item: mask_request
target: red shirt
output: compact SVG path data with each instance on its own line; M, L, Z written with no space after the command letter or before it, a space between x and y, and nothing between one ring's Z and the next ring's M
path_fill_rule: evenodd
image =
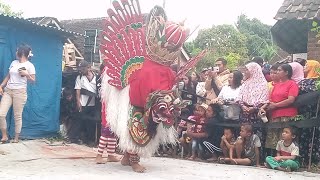
M201 133L205 132L204 125L205 121L205 117L197 116L189 116L189 118L187 119L194 121L195 123L192 127L192 131L195 133Z
M289 80L285 82L281 82L274 84L274 87L271 93L271 97L270 98L271 102L277 103L285 100L288 99L289 96L297 97L299 92L299 88L297 84L293 80ZM278 108L272 111L272 118L285 117L293 117L297 115L298 113L297 108L292 106L287 107L279 108Z

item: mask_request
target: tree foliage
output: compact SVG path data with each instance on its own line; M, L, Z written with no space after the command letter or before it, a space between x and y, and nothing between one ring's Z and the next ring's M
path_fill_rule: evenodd
M194 42L195 46L202 49L209 49L219 55L225 55L232 52L238 54L243 55L247 54L247 49L245 45L246 43L246 37L241 34L234 26L230 25L220 25L218 26L212 26L214 27L208 29L200 30L197 37Z
M10 6L0 1L0 14L2 14L10 16L21 17L23 13L21 12L14 12Z
M276 53L277 47L273 45L270 30L271 26L264 24L256 18L250 19L245 15L240 15L235 26L229 25L225 25L213 26L210 28L200 30L196 39L192 42L186 43L185 47L191 54L193 56L200 52L202 50L206 49L208 52L204 58L198 63L197 68L201 69L205 67L209 67L214 65L214 61L219 57L224 57L228 62L228 67L231 69L236 68L240 64L241 64L254 56L261 56L267 61L272 59Z
M200 30L197 37L194 41L192 46L188 44L188 48L191 48L192 55L193 54L200 50L206 49L209 51L204 58L198 66L198 68L213 66L216 59L220 57L227 57L231 54L235 55L235 54L241 57L245 56L247 54L246 41L246 37L241 34L234 26L230 25L220 25L218 26L212 26L211 28ZM230 64L236 65L239 58L229 58L228 61L236 61L234 62L228 62L229 66ZM229 67L232 68L234 67Z
M270 31L271 27L271 26L264 24L259 20L255 18L251 19L249 19L246 15L242 14L238 18L236 25L239 32L246 36L247 40L248 55L250 58L254 56L261 56L267 60L270 60L275 55L277 48L273 45Z

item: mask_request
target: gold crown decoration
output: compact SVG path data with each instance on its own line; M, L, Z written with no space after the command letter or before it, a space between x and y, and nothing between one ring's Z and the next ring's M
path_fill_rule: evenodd
M183 26L184 23L177 23L171 22L166 20L166 16L164 10L160 7L156 7L151 11L149 21L146 27L146 41L147 45L146 46L147 54L150 56L151 60L160 64L167 66L169 66L175 62L179 57L181 53L181 47L188 37L190 31Z

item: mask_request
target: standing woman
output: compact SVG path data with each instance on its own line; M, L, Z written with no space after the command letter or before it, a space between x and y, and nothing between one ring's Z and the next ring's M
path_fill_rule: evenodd
M19 136L21 131L22 125L22 115L23 111L27 98L27 81L35 82L35 68L33 64L28 60L33 56L31 51L31 47L23 44L18 47L16 54L18 60L14 60L11 64L9 68L9 72L0 85L0 96L2 96L0 107L0 125L2 136L1 143L5 143L8 142L7 125L6 120L6 116L11 106L13 106L14 115L15 123L15 137L13 143L19 143Z
M250 123L254 123L258 120L257 115L259 110L264 104L268 102L269 94L267 82L262 72L261 66L256 63L252 62L245 65L246 66L242 69L244 76L244 82L241 87L240 90L237 100L240 104L242 109L241 117L241 121L244 122Z

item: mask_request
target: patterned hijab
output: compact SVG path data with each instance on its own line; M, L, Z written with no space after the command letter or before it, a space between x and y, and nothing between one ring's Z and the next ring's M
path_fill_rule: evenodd
M245 67L247 68L251 75L247 80L245 80L240 90L238 100L249 105L256 106L263 104L268 102L268 87L267 82L262 72L261 66L256 63L252 62L253 63L248 63Z

